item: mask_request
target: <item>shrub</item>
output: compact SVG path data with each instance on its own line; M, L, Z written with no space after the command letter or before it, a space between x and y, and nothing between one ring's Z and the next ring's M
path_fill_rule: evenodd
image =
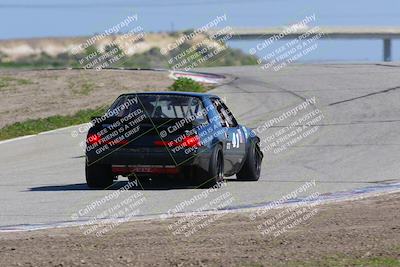
M169 88L170 90L175 91L197 92L202 92L206 91L205 87L201 84L189 78L178 78Z

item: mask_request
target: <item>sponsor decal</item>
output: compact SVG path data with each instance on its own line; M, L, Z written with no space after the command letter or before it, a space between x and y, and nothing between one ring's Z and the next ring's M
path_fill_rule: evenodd
M232 142L233 148L239 148L240 146L239 138L239 134L237 133L233 133L232 138Z
M248 137L247 129L243 126L242 125L242 129L245 135L246 141Z
M243 135L240 128L239 130L238 128L238 131L240 143L244 143Z

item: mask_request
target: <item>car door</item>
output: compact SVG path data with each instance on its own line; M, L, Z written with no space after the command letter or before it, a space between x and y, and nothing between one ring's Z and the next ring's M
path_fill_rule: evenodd
M246 152L246 142L244 133L242 129L237 122L234 116L227 106L220 100L222 106L221 111L224 116L228 126L227 135L227 142L231 142L229 154L232 161L232 171L235 173L240 170L241 164L245 158Z
M223 149L224 155L224 161L225 167L224 167L226 175L231 175L238 171L239 168L243 159L243 154L245 154L245 141L244 136L242 130L238 125L235 119L229 110L223 102L218 98L213 98L212 102L219 115L221 124L225 131L225 140Z
M231 140L227 137L229 136L229 125L228 125L223 113L222 112L222 106L218 100L217 98L212 98L211 101L216 111L217 111L218 119L224 132L223 148L224 160L224 173L230 175L228 174L232 173L234 166L234 158L232 154L231 149L232 143L228 140Z

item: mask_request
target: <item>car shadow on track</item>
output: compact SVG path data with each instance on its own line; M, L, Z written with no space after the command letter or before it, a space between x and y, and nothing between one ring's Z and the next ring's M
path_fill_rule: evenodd
M138 183L132 182L130 186L128 186L128 181L116 181L113 185L106 189L97 189L89 188L86 183L71 184L61 185L53 185L34 187L28 189L27 191L87 191L116 190L121 189L125 187L129 187L129 190L166 190L189 189L197 189L198 187L190 184L184 181L168 180L154 180L150 181L139 181Z

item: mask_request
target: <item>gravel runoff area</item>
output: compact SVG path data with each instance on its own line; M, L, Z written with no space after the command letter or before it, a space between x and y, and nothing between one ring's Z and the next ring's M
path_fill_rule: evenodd
M177 222L178 218L129 222L120 225L101 237L83 234L79 227L64 228L26 232L9 232L0 234L0 266L211 266L400 266L400 192L356 200L326 204L313 207L317 211L313 216L278 236L271 234L262 235L258 229L258 225L279 214L280 210L269 211L265 216L259 216L254 220L249 219L250 213L226 214L205 228L188 237L181 235L173 235L168 225Z
M168 72L154 71L110 70L75 70L0 70L0 128L12 123L19 122L29 119L33 119L44 118L55 115L71 115L77 111L111 104L117 96L124 93L140 91L161 91L165 89L174 82L168 78Z

